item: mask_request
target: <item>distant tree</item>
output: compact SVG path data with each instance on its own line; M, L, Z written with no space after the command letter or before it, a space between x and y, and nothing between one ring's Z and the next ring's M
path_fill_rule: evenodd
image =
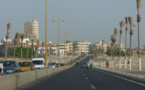
M14 40L14 61L15 59L15 49L17 42L18 44L19 33L16 33Z
M24 34L22 34L21 37L21 60L23 60L23 44Z
M7 58L7 41L9 38L9 32L11 25L11 23L9 21L7 25L7 30L6 41L5 46L6 44L5 49L5 61Z

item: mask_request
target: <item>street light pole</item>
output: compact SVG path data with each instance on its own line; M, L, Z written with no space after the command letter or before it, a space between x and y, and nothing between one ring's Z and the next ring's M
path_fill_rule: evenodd
M65 52L65 34L69 34L69 32L65 33L66 32L61 32L61 34L64 34L64 66L66 63Z
M58 61L58 65L60 68L60 22L65 22L65 20L60 20L59 17L57 21L55 20L51 20L54 22L58 22L58 54L59 56Z
M45 70L47 67L47 0L46 0L45 4L46 2L45 13Z

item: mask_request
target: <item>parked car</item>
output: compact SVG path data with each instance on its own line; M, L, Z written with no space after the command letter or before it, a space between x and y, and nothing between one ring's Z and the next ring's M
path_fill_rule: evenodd
M12 73L19 72L21 71L21 67L20 66L16 61L10 60L8 61L0 61L0 63L3 63L3 73L8 74Z
M48 68L55 68L56 67L56 63L54 62L50 62L52 63L48 63Z
M59 67L59 63L56 63L56 67Z
M34 63L35 69L44 69L45 67L45 62L44 58L33 58L32 61L33 65Z
M35 70L35 67L33 63L31 62L21 62L17 63L21 66L21 71L26 71Z
M81 68L85 68L88 69L88 64L86 63L81 63Z
M56 67L59 67L59 63L56 63ZM60 63L60 66L64 66L64 63Z

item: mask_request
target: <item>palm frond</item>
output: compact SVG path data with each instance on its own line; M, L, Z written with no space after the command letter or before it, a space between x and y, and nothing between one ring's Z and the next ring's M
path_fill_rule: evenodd
M7 25L7 30L9 30L11 26L11 23L9 21Z
M142 0L136 0L137 4L137 9L140 9L142 5Z
M134 24L132 24L132 27L136 27L136 25Z
M120 28L122 28L125 24L124 20L123 22L122 20L120 23Z
M125 17L125 24L128 24L129 22L129 17Z
M131 17L129 17L129 23L131 26L133 22L133 18Z
M118 31L116 27L114 30L114 35L116 36L118 33Z

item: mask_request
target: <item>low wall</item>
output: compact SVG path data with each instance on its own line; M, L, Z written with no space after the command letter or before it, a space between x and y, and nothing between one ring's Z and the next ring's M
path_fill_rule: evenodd
M41 78L47 76L63 71L67 69L68 69L74 65L70 65L72 66L67 66L56 68L51 69L47 69L32 71L23 72L19 73L4 75L0 75L0 90L12 90L22 86L36 80Z

